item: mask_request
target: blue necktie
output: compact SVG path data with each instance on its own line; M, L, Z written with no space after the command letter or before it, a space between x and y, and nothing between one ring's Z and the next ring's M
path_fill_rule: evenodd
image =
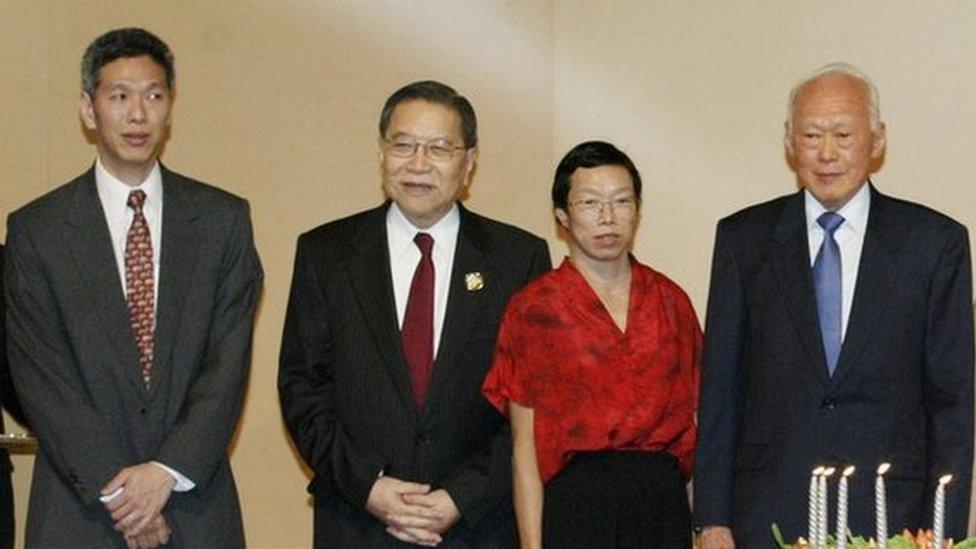
M839 247L834 237L834 232L844 221L843 217L833 212L826 212L816 219L825 232L824 239L813 266L813 273L822 339L829 374L832 378L835 371L842 341L842 280L841 259Z

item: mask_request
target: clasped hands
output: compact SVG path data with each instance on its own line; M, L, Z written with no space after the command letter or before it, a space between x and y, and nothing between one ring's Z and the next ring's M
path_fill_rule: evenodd
M430 485L404 481L388 476L380 476L375 482L369 494L366 505L367 510L387 525L387 533L404 542L433 547L441 543L443 534L459 520L461 514L450 496L444 489L432 490Z
M101 491L102 497L108 497L120 490L122 491L103 504L115 523L114 529L124 536L128 549L150 549L168 543L171 530L165 518L161 513L171 494L176 482L171 474L159 466L149 462L123 468Z

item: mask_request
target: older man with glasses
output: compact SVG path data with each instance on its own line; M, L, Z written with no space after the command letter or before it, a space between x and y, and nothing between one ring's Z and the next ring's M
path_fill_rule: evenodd
M377 208L320 226L299 238L280 361L279 390L284 417L293 438L314 476L309 489L315 499L314 547L361 548L402 547L402 542L457 548L509 547L515 543L511 498L511 444L506 420L481 397L479 389L491 361L499 320L509 296L551 266L546 242L524 231L472 213L459 204L459 193L470 184L478 151L475 113L467 100L445 84L427 81L410 84L394 93L383 108L379 125L379 160L387 201Z

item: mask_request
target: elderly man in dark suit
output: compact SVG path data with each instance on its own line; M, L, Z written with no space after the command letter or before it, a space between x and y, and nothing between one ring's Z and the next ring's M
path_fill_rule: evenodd
M12 384L6 359L5 308L2 292L3 284L2 271L4 247L0 244L0 405L20 423L26 425L26 421ZM12 465L6 448L0 448L0 549L9 549L14 546L15 530L14 506L11 479ZM5 432L3 417L0 414L0 433Z
M508 547L515 543L510 493L511 442L506 422L482 397L479 390L490 364L500 316L510 295L551 265L545 242L521 230L474 214L459 204L458 195L470 182L477 154L476 116L469 102L444 84L428 81L411 84L394 93L385 104L379 124L379 161L388 201L381 206L316 228L299 239L281 354L279 388L284 418L299 450L315 475L309 488L315 499L315 547L360 548L402 547L404 542L445 547Z
M245 546L239 504L226 450L239 414L248 369L254 309L263 275L253 243L247 203L239 198L165 169L157 159L168 131L173 93L173 61L167 45L147 31L129 28L108 32L89 45L82 62L81 119L97 143L98 159L91 170L13 213L9 218L6 281L10 367L22 404L39 440L26 531L27 547L153 547L168 543L173 547L236 548Z
M882 462L891 462L887 491L889 532L931 526L933 492L941 474L954 474L949 490L946 533L958 540L966 533L973 446L973 327L970 253L966 228L936 211L879 193L867 178L885 150L885 127L879 119L877 89L852 66L828 65L800 83L792 92L784 143L803 190L741 211L718 223L707 317L695 476L695 515L703 530L702 547L772 547L770 524L778 523L788 540L807 535L807 489L811 472L817 465L857 466L850 490L850 527L853 534L874 535L874 471Z

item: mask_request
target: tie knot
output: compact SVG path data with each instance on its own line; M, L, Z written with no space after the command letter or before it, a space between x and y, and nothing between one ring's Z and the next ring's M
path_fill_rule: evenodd
M427 233L420 232L415 235L414 241L420 250L423 257L429 257L431 254L432 248L434 241L431 235Z
M818 217L817 221L827 234L832 235L837 228L845 221L842 216L834 212L826 212Z
M146 193L142 190L134 190L129 193L127 201L127 205L135 211L140 212L144 204L146 197Z

